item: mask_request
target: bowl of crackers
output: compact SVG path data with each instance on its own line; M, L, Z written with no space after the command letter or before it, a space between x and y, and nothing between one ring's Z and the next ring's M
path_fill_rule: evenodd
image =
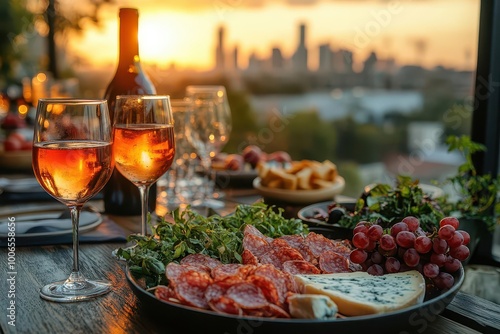
M264 199L270 199L275 201L298 204L310 204L322 201L333 200L334 196L339 194L345 189L345 180L338 173L336 165L328 160L322 162L311 160L303 160L299 161L292 161L288 166L276 166L268 164L261 164L257 165L258 177L253 180L253 186Z

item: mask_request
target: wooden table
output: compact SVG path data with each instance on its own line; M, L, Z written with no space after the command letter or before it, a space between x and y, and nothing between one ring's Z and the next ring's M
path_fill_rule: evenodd
M113 283L113 291L103 296L86 302L74 303L59 303L47 302L39 297L39 288L50 282L67 278L71 269L72 249L69 245L19 247L15 249L14 274L9 274L9 254L6 248L0 249L0 294L0 327L2 332L9 333L176 333L166 325L164 319L154 319L145 313L141 304L128 285L124 272L124 263L113 258L112 251L119 247L123 247L124 243L80 244L80 260L82 272L89 278L105 278ZM451 303L441 315L434 318L429 316L429 321L422 321L413 329L413 333L497 333L500 329L500 306L478 297L459 292ZM140 228L140 217L125 217L111 216L110 218L131 233L136 233ZM250 202L255 200L255 194L239 197L229 194L226 201L228 213L239 202ZM8 323L14 318L8 318L10 301L15 301L15 327ZM8 296L9 290L14 293L15 297ZM15 281L7 281L12 275ZM3 207L4 212L10 208Z

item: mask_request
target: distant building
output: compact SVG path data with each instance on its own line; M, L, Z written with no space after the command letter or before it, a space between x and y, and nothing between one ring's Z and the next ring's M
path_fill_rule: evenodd
M323 44L319 46L319 62L318 71L323 72L327 72L331 71L333 66L333 62L332 51L329 44Z
M219 70L224 70L225 68L225 57L224 52L225 54L224 41L224 27L219 27L218 31L218 35L216 51L216 69Z
M275 70L279 70L283 69L285 61L280 48L276 47L275 46L272 50L271 63L272 69Z
M308 57L308 52L306 46L306 38L305 36L306 32L306 28L305 24L300 24L300 33L299 44L295 52L292 57L292 66L293 70L302 72L306 72L308 69L307 63Z

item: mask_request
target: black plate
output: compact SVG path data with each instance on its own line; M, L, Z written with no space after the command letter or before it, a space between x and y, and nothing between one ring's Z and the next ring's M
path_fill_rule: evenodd
M254 334L261 333L283 334L306 333L356 333L368 329L373 333L397 333L404 330L415 332L422 331L435 319L435 315L440 314L453 299L464 280L463 268L456 274L454 286L449 290L420 304L398 311L383 314L327 320L293 319L284 319L245 317L226 315L160 300L151 293L145 290L141 281L136 279L127 267L126 272L127 280L131 288L141 302L143 310L142 314L146 314L164 327L166 332L170 329L175 329L183 333L250 333Z

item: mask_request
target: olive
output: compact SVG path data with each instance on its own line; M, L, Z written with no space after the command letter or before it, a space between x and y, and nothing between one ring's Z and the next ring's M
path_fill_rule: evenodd
M329 216L327 222L329 224L337 224L346 213L345 209L340 207L338 207L333 209L329 212Z

